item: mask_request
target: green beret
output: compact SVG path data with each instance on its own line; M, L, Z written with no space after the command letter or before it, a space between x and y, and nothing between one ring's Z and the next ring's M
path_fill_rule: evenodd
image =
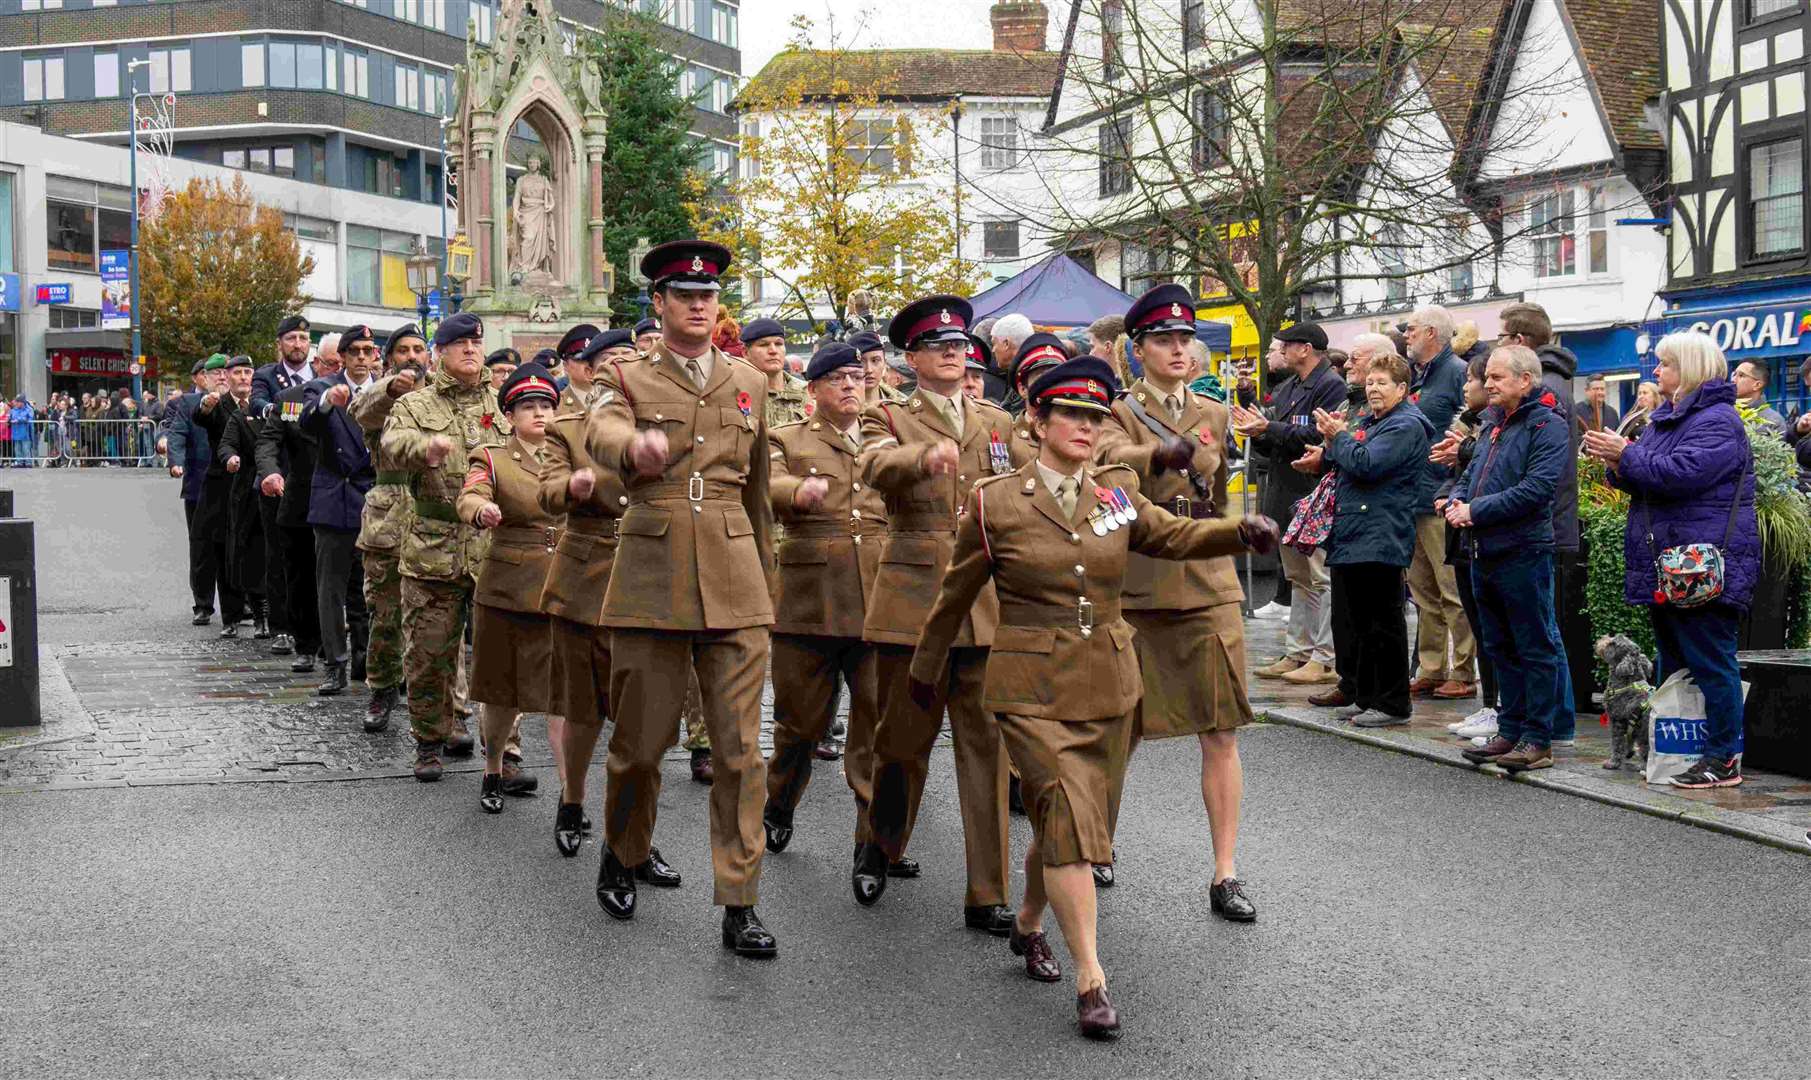
M204 370L215 370L224 369L227 365L229 358L225 355L221 353L215 353L209 357L204 366Z

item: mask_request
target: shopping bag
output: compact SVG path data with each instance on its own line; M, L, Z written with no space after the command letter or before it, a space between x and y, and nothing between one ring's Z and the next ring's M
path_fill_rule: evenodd
M1669 778L1685 771L1701 756L1707 732L1706 702L1687 669L1681 668L1673 673L1651 696L1648 722L1648 756L1644 779L1649 784L1665 784ZM1739 756L1742 746L1738 729L1737 750ZM1749 685L1743 683L1744 702Z

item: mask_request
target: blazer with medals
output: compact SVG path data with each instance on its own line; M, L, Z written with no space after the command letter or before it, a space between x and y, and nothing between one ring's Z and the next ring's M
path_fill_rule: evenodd
M770 432L773 512L784 527L777 549L776 633L861 638L866 608L873 594L887 528L885 503L878 491L861 480L857 452L839 431L819 419L783 425ZM801 484L814 476L827 480L830 489L817 509L807 514L794 508L793 500Z
M366 495L375 482L375 472L364 431L344 407L327 406L322 399L331 387L344 385L356 396L362 396L343 372L311 381L304 388L305 401L299 423L303 430L312 436L317 450L308 518L311 525L351 532L360 531ZM376 388L368 385L364 392L371 392Z
M769 460L764 419L766 379L757 369L710 346L710 371L701 390L686 373L683 361L661 343L645 356L607 363L599 373L601 391L588 416L587 448L601 465L625 477L628 502L620 526L619 558L634 572L611 576L600 626L684 631L725 630L772 624L770 585L773 521L769 495ZM664 431L669 455L662 475L652 479L635 476L626 458L629 445L640 430Z
M1224 447L1230 411L1223 405L1184 387L1181 420L1171 420L1160 391L1141 378L1112 406L1113 420L1103 425L1096 452L1097 461L1128 465L1138 473L1141 490L1147 498L1174 514L1198 518L1226 516L1228 509L1228 468ZM1228 558L1197 559L1181 562L1151 559L1134 552L1127 569L1123 605L1128 610L1194 610L1243 600L1243 589L1233 561ZM1152 474L1151 459L1163 440L1137 417L1128 399L1135 401L1170 436L1178 436L1189 442L1193 455L1189 469ZM1208 498L1203 500L1192 479L1197 476L1207 480Z
M889 529L862 637L872 642L905 645L916 644L953 551L961 516L973 486L987 476L1011 472L1008 444L1013 420L1003 409L984 401L966 401L963 433L960 439L922 390L916 390L901 403L882 402L865 408L862 415L863 448L859 461L862 479L884 495ZM971 611L964 614L953 644L960 647L991 645L998 616L993 588L984 586ZM944 439L957 443L960 459L955 474L927 476L920 465L928 449Z
M619 470L597 464L586 444L588 415L574 398L569 412L566 397L562 394L561 411L547 426L540 472L539 503L545 512L566 522L549 564L541 598L542 612L593 628L602 624L605 598L619 540L620 519L630 501ZM572 499L569 485L573 473L589 468L596 478L593 492L583 501Z
M306 401L306 383L280 392L263 415L264 423L259 431L255 451L256 466L260 483L269 475L278 474L284 476L284 489L277 513L277 524L287 527L309 528L310 505L317 451L315 440L299 426Z
M991 582L999 597L999 622L986 668L984 708L1000 713L1075 722L1119 717L1132 711L1144 689L1131 627L1121 616L1121 591L1131 556L1195 559L1244 551L1236 519L1180 519L1141 496L1135 471L1116 465L1084 469L1074 518L1065 515L1033 462L1008 475L976 486L962 520L955 552L913 657L912 678L936 683L968 608ZM1132 517L1121 513L1114 529L1105 525L1116 504L1099 493L1116 491L1125 494Z
M466 477L456 501L458 517L468 525L475 525L476 514L487 503L495 503L503 514L500 524L487 530L491 542L476 576L474 601L492 608L532 614L541 614L541 594L561 531L559 519L545 511L539 502L541 465L532 449L513 435L503 447L479 447L468 453Z

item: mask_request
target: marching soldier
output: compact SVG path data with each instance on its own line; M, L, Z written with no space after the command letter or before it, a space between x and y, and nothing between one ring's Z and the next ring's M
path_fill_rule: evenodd
M220 638L236 638L247 613L245 595L229 571L230 512L231 492L235 478L227 472L224 461L214 452L223 437L227 419L235 407L233 397L223 388L215 388L199 399L192 417L193 425L205 432L207 437L200 445L207 458L202 498L192 527L205 538L210 563L215 567L223 627ZM221 354L214 354L203 369L230 383L232 377L227 371L229 359Z
M441 752L463 757L472 753L473 740L454 705L454 681L477 572L490 538L460 520L455 507L466 454L477 448L502 446L507 436L507 420L498 414L495 391L482 378L482 322L476 315L460 312L439 323L434 341L441 367L424 386L396 400L380 443L383 454L411 475L412 513L401 545L404 663L412 727L417 743L414 777L425 783L442 777Z
M348 410L363 432L376 470L374 485L365 497L357 545L364 567L364 594L369 622L365 680L371 694L363 730L373 733L385 730L398 699L402 676L403 651L400 549L410 516L410 473L381 446L383 429L397 400L414 389L425 376L428 357L427 343L414 324L406 324L389 335L384 350L386 373L368 392L356 396Z
M567 380L556 407L556 415L587 411L597 392L594 381L599 354L588 351L587 347L601 332L590 324L581 324L568 331L556 352L561 359ZM624 354L632 355L632 338L626 330L611 331L613 346L621 349Z
M1134 641L1144 681L1144 695L1133 724L1133 739L1197 736L1202 756L1202 787L1215 857L1209 893L1212 911L1231 921L1252 921L1257 911L1235 875L1234 859L1243 781L1235 733L1253 719L1245 684L1246 661L1241 608L1243 589L1230 556L1213 556L1178 562L1154 560L1133 552L1126 567L1124 597L1125 616L1137 632ZM1228 468L1224 456L1229 413L1225 406L1187 389L1195 301L1183 285L1165 284L1144 293L1128 312L1126 324L1145 373L1113 406L1113 422L1102 429L1098 459L1129 465L1139 472L1139 488L1148 499L1178 516L1204 520L1226 517Z
M921 799L930 756L947 704L954 741L958 796L964 830L967 877L965 925L1004 936L1012 921L1006 906L1007 770L997 724L982 705L984 675L998 608L991 586L984 587L957 632L934 702L923 708L905 690L913 650L953 549L960 511L972 486L986 476L1011 472L1008 444L1012 419L994 404L968 400L961 392L972 307L959 297L934 295L909 304L890 322L889 337L905 351L919 384L905 402L872 404L863 413L862 481L883 492L890 526L862 636L876 646L882 717L875 739L874 789L868 817L872 840L859 851L851 880L857 902L870 906L884 893L888 866L903 857Z
M765 418L770 431L808 418L812 412L811 398L804 381L789 374L786 369L786 342L783 329L779 321L769 318L759 318L750 321L741 331L740 338L746 348L748 362L767 378L768 392Z
M254 452L261 493L280 497L275 518L282 540L280 559L284 560L285 608L293 636L295 657L290 670L297 673L313 672L322 643L316 584L316 558L313 529L309 522L317 448L314 439L299 425L307 400L307 382L294 383L277 392L261 415L265 417ZM323 350L310 365L311 378L335 375L342 369L338 352ZM259 412L258 377L255 373L251 399L253 412ZM284 356L291 354L295 330L282 336Z
M1054 334L1039 332L1031 335L1023 342L1011 365L1010 374L1017 399L1023 402L1028 400L1029 386L1045 371L1069 359L1059 340ZM1027 407L1012 428L1011 455L1016 468L1037 456L1038 444L1032 411Z
M635 347L638 353L645 354L651 353L661 339L661 324L658 319L649 317L641 319L634 327L633 334Z
M768 762L767 806L763 816L768 851L783 852L792 838L794 812L810 778L814 750L831 726L840 678L852 689L845 772L856 803L855 842L858 848L870 840L867 820L872 788L872 745L878 718L878 683L872 647L862 640L862 623L878 567L886 529L884 500L859 477L860 425L864 385L859 353L846 343L832 343L817 351L806 371L815 408L812 419L777 427L770 432L773 508L784 529L777 549L778 589L772 643L775 723L773 752ZM917 864L906 860L889 870L896 876L914 876Z
M171 405L167 428L166 445L169 475L181 481L180 492L187 526L189 579L192 595L193 626L205 626L210 622L214 610L219 568L215 564L205 531L197 527L199 517L203 525L202 507L206 475L210 460L210 448L205 428L197 422L196 413L201 401L217 389L212 384L217 373L207 370L208 359L196 361L191 370L193 388Z
M272 636L269 601L266 592L266 552L254 464L256 436L264 421L250 412L250 391L254 365L248 355L231 357L226 366L230 402L223 402L223 428L214 453L232 480L229 502L229 539L225 573L249 599L254 621L254 638L267 639Z
M659 759L677 739L685 689L673 675L689 663L698 673L717 772L709 800L716 903L725 906L721 942L743 956L773 956L778 946L755 913L764 836L760 818L766 770L758 745L761 699L769 648L772 515L764 413L765 381L757 371L710 344L719 309L719 277L731 262L729 250L712 243L676 240L653 249L643 261L664 338L645 358L609 364L598 381L603 390L589 417L588 448L599 464L623 471L628 488L619 558L632 571L611 576L601 622L613 628L610 706L615 722L609 749L604 852L598 885L599 904L616 919L633 917L637 884L631 868L648 859L660 785Z
M881 401L900 402L906 397L887 382L888 367L883 340L873 331L864 330L851 335L847 342L858 351L863 365L865 391L864 404L871 405Z
M522 365L521 354L512 347L504 347L490 353L485 360L485 364L488 380L493 390L500 392L502 387L512 373Z

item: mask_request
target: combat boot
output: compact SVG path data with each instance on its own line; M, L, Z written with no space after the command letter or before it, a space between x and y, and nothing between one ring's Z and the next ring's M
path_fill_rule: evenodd
M383 687L372 692L363 729L368 733L378 733L387 729L391 712L398 703L398 692L396 687Z
M472 756L476 742L470 733L466 717L455 712L455 719L450 726L451 730L445 744L445 749L449 756L465 758Z
M443 744L437 741L418 741L416 757L413 772L414 777L421 782L434 782L441 779L444 771L441 760Z
M326 666L326 680L317 687L317 696L336 696L342 693L348 686L347 661L327 661Z

